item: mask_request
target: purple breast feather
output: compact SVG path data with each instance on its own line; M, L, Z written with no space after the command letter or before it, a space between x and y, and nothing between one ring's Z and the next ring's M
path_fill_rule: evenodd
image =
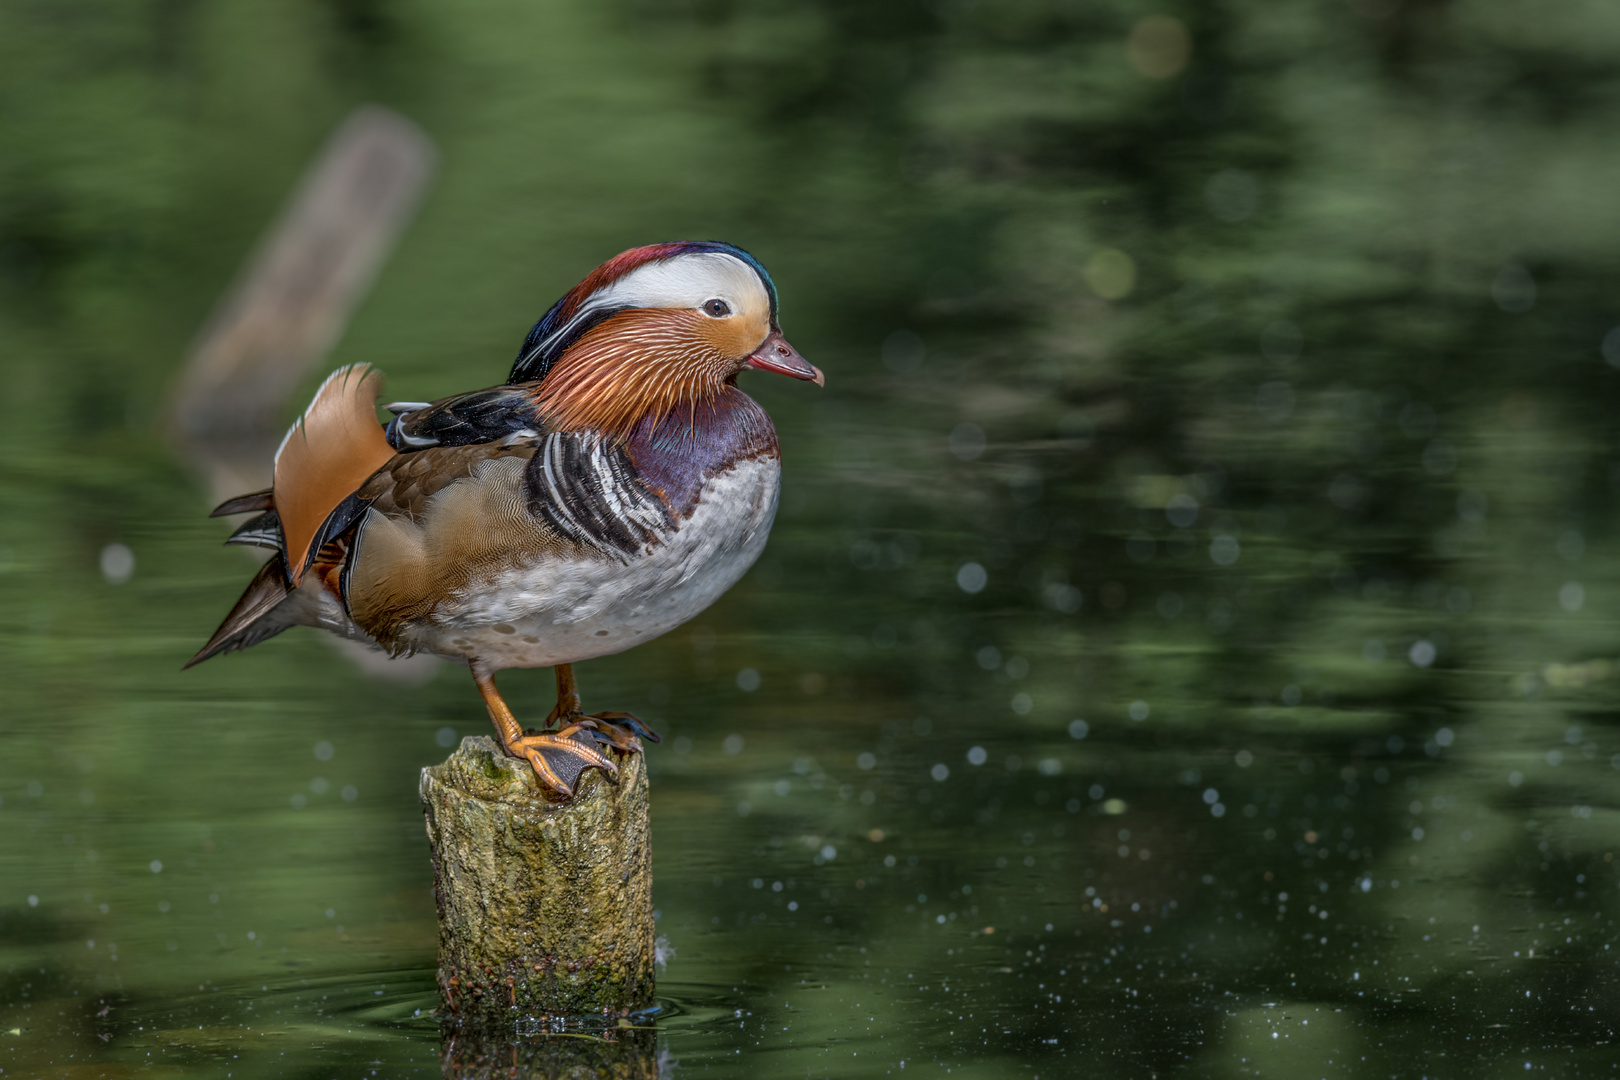
M678 410L659 422L645 421L635 430L625 448L643 481L662 494L676 518L690 518L705 481L742 461L757 457L780 458L777 435L767 412L756 402L735 387L728 387L722 395L692 411Z

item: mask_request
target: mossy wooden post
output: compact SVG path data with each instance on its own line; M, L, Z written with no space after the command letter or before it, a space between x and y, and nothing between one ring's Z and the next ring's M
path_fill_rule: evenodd
M460 1026L478 1028L508 1027L517 1019L624 1015L653 1004L655 940L652 914L648 784L641 754L620 756L617 786L597 769L582 774L574 800L563 802L541 788L530 765L504 754L490 737L468 737L443 764L423 769L420 788L432 852L439 927L438 983L443 1011Z

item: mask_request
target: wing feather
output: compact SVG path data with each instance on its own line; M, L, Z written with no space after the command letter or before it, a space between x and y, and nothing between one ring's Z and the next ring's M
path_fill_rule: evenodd
M359 364L338 369L323 383L302 418L291 427L278 450L274 470L274 503L285 538L290 582L296 587L308 563L312 545L331 513L395 455L376 417L376 402L381 383L380 375L368 364Z
M675 526L668 506L639 476L624 449L610 440L588 433L556 433L546 436L529 465L526 484L530 511L561 537L599 550L622 561L643 551Z
M387 426L387 439L398 452L407 453L434 447L446 447L495 442L516 436L536 437L546 426L537 410L531 386L499 386L453 396L434 403L401 402L386 406L397 415Z

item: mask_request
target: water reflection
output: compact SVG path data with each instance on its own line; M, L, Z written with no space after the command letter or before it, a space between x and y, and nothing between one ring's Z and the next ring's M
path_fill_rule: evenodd
M655 1027L626 1025L595 1031L517 1031L503 1039L446 1029L440 1043L440 1062L444 1080L482 1080L492 1078L565 1076L582 1080L599 1077L627 1080L653 1080L673 1074L667 1047L661 1054Z
M1610 28L1584 13L1353 3L1291 14L1247 4L1180 16L1188 47L1136 9L901 4L870 10L743 3L700 13L650 5L555 11L160 13L79 24L18 15L8 24L0 181L0 358L9 402L0 540L0 1065L21 1075L179 1063L202 1075L351 1070L432 1077L450 1050L430 1015L434 926L414 776L481 724L452 680L378 681L296 633L216 667L175 674L241 575L198 491L157 438L159 409L187 340L325 132L359 99L382 98L433 131L445 176L331 361L375 361L401 396L428 398L499 376L535 310L608 252L658 236L722 234L759 252L781 279L795 333L830 375L823 401L749 384L779 421L787 468L780 520L757 571L695 627L580 672L593 699L640 712L667 736L651 754L660 931L673 945L656 1052L695 1072L950 1070L1189 1074L1607 1069L1615 1010L1617 740L1614 522L1617 347L1608 144ZM544 672L512 686L520 712L549 708Z

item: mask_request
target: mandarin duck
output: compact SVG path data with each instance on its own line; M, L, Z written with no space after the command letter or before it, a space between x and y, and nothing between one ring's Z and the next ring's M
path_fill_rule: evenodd
M778 326L776 289L764 266L742 249L720 242L675 242L631 249L603 263L549 309L526 337L506 384L442 399L386 405L393 418L383 426L375 412L380 376L364 363L340 369L328 378L276 451L272 488L226 501L212 515L255 513L226 542L267 547L273 552L211 639L186 666L260 643L294 625L314 626L400 655L429 652L467 664L506 752L530 763L543 784L566 800L586 768L618 772L601 748L633 753L656 734L628 712L583 713L572 664L623 651L667 632L704 610L740 578L761 553L777 507L780 471L778 438L767 412L735 385L740 371L758 369L824 385L823 374L789 346ZM554 667L558 700L540 730L524 730L498 691L494 675L505 668Z

